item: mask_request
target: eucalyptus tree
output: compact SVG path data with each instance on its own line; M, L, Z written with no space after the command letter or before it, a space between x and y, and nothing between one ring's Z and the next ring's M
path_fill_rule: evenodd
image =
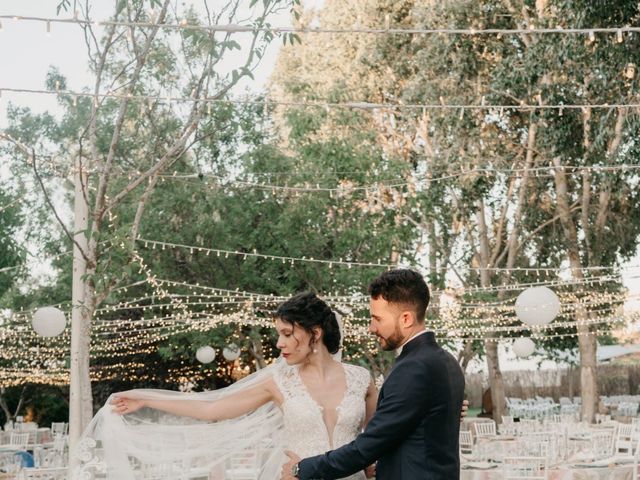
M307 49L292 50L283 64L305 74L292 93L307 98L319 92L339 101L397 103L399 107L380 108L371 121L386 152L406 159L416 186L415 206L405 217L427 241L429 263L436 280L446 278L446 272L458 272L464 285L484 292L481 301L512 302L508 284L539 280L514 268L534 266L556 269L568 261L576 289L585 290L584 274L591 267L614 266L634 252L637 239L635 169L622 166L637 164L637 144L632 136L638 120L632 108L605 108L609 105L633 104L637 96L637 34L622 32L592 35L523 33L472 34L488 28L519 31L547 27L619 27L637 22L637 2L604 3L503 1L425 2L358 2L347 12L330 3L318 15L321 25L384 28L467 29L469 34L334 35L315 39ZM595 387L595 335L589 335L588 317L597 313L577 310L574 319L579 335L584 417L592 419L597 395ZM496 327L490 314L484 321L486 352L496 419L504 412L504 397L494 331ZM583 108L543 108L549 105L587 105ZM462 357L473 352L472 334ZM441 106L421 109L405 106L422 104ZM579 178L566 172L568 163ZM283 75L280 85L293 84ZM597 168L614 163L614 169ZM512 104L512 108L489 107ZM484 336L477 328L475 337Z

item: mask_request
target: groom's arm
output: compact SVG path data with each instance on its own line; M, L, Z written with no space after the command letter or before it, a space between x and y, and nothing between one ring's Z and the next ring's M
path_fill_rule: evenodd
M430 397L428 377L425 367L408 362L401 366L397 366L386 381L384 386L385 394L377 410L362 433L352 442L338 449L300 461L298 478L304 480L319 478L331 479L344 477L361 470L370 465L387 451L394 448L416 428L428 410Z

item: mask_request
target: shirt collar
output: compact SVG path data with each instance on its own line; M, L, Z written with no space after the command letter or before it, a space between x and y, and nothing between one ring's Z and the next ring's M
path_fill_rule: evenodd
M396 350L396 356L400 356L405 345L406 345L411 341L423 334L427 333L426 329L417 333L412 336L399 347Z

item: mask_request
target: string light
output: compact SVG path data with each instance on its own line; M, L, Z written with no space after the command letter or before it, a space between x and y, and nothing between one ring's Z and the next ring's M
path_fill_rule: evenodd
M176 23L169 23L159 24L154 21L148 22L127 22L123 21L79 19L75 14L73 18L50 18L30 16L22 16L0 15L0 19L12 18L16 21L53 22L86 26L102 26L149 28L158 28L177 31L182 30L197 30L209 32L244 33L265 32L275 34L287 33L306 34L357 34L396 35L400 34L413 35L466 35L470 36L483 35L555 34L567 35L574 34L581 35L595 33L640 32L640 27L633 27L569 28L558 27L552 28L539 28L532 25L526 28L507 29L491 28L480 29L472 28L461 28L457 29L445 28L387 28L386 20L382 28L364 28L360 27L338 28L304 27L274 26L257 27L253 25L240 25L236 24L220 25L204 25L188 23L188 19L181 19Z
M219 175L207 173L189 174L179 174L175 172L169 175L160 175L160 178L178 180L188 179L197 180L200 185L203 178L212 178L220 182L210 186L216 189L227 186L245 188L254 188L274 192L324 192L344 196L360 191L377 193L387 189L415 186L415 181L423 179L431 183L442 182L469 175L496 176L502 174L525 174L540 177L553 177L554 174L551 167L514 168L507 169L501 168L484 168L479 167L452 173L430 177L431 173L418 174L414 175L415 179L390 183L379 182L368 185L356 185L353 181L345 179L340 180L337 186L324 187L305 184L297 186L281 185L260 182L226 179ZM584 172L604 173L621 171L623 172L640 170L640 165L628 164L619 164L615 165L600 165L584 166L570 165L564 166L567 173L580 174ZM252 172L252 175L271 175L266 173Z
M223 254L227 259L230 254L245 260L247 256L276 261L287 262L293 265L297 263L310 263L345 266L351 268L355 266L371 268L397 268L403 266L403 263L391 264L379 262L354 262L332 259L320 259L274 255L255 252L250 252L219 249L165 242L142 238L136 240L144 243L146 248L150 245L153 250L159 246L163 250L167 248L179 248L202 252L216 253L218 255ZM508 291L512 291L535 286L591 285L620 281L620 275L603 275L586 278L566 280L561 279L543 280L532 282L513 283L508 285L460 288L456 291L462 293Z
M164 102L168 105L174 103L200 103L278 106L312 107L317 108L339 108L369 110L390 109L397 109L420 110L424 109L439 110L447 110L451 109L496 111L503 110L522 110L526 111L545 110L574 109L579 110L587 108L592 109L634 109L640 107L640 103L609 103L577 104L547 104L541 105L537 103L499 104L442 104L438 103L426 104L414 104L359 102L354 101L348 102L309 101L263 100L255 100L227 99L211 97L203 97L199 98L166 96L163 101L160 96L144 95L130 95L111 92L100 94L57 89L53 91L49 90L6 87L0 87L5 92L51 95L66 95L78 97L97 97L101 99L110 98L143 101L154 100L160 103Z
M108 341L94 344L93 354L111 352L112 356L154 351L139 349L140 345L151 345L178 333L201 330L206 331L221 323L234 323L249 325L269 326L269 318L260 319L247 310L221 314L194 312L190 308L216 307L246 304L247 298L270 305L282 298L242 292L226 291L228 297L217 301L188 301L164 288L165 281L156 278L136 252L134 257L146 279L143 283L150 285L155 293L151 297L138 298L166 299L169 303L153 303L149 305L133 305L136 299L120 304L140 308L143 312L168 307L176 309L174 314L137 320L110 320L98 318L95 325L94 339L118 335L118 345ZM334 103L318 102L281 102L273 101L257 102L205 99L195 99L193 93L189 98L166 96L167 103L192 101L205 102L209 111L212 103L260 103L264 104L365 109L392 108L441 108L460 109L460 116L464 115L465 109L496 109L502 112L506 109L559 109L560 116L565 108L636 108L639 104L545 105L540 94L536 95L537 105L486 105L485 98L481 98L479 105L448 105L441 99L440 104L406 105L359 102ZM610 29L539 29L534 27L524 30L487 29L483 30L469 29L444 30L440 29L391 29L388 14L383 29L312 29L264 28L257 31L277 32L321 33L460 34L465 35L494 34L569 33L588 34L589 40L595 41L594 32L616 33L616 41L622 44L624 32L640 32L640 28L630 27ZM499 326L503 322L513 322L512 306L498 305L493 307L509 313L492 317L456 318L468 326L459 328L435 328L438 338L467 338L471 335L478 335L477 339L486 340L486 334L513 333L530 330L529 326ZM177 29L199 29L232 33L255 32L256 28L235 25L211 26L190 25L186 19L181 19L177 25L148 23L104 22L78 20L76 11L73 20L45 19L34 17L12 17L15 21L22 20L45 21L47 35L51 34L51 21L70 22L88 25L107 25L137 27L155 27ZM250 257L267 258L284 262L310 262L337 265L389 268L397 264L355 262L278 256L247 252L212 249L140 239L142 241L177 248L189 248L190 253L201 252L239 256L243 261ZM533 330L532 336L539 339L580 335L576 333L543 335L543 330L618 323L638 319L638 314L623 316L607 316L578 321L558 322ZM64 369L47 371L39 368L28 370L5 368L0 370L0 382L7 378L30 375L43 380L68 382L68 371ZM4 90L21 93L69 94L75 107L79 98L91 96L96 108L100 98L124 98L160 101L160 97L123 95L110 93L98 95L66 91L42 91L9 88ZM92 379L123 378L155 378L150 375L121 377L123 369L145 368L141 362L105 366L92 370ZM490 287L506 291L513 290L532 285L584 285L621 280L617 275L604 275L582 281L567 281L526 283L510 286ZM532 267L507 269L495 268L467 268L473 270L505 271L535 273L569 272L570 268ZM358 322L366 323L369 319L348 317L348 336L352 341L372 337L367 333L358 334ZM172 371L172 379L201 378L202 370L187 367ZM9 331L3 327L0 331L3 341L9 335L19 335L24 342L35 339L24 338L24 328L13 328ZM28 359L28 352L24 348L2 350L1 358L9 358L17 352L27 353L24 359ZM43 352L63 352L68 350L68 336L63 336L59 343L63 345L60 350L52 348ZM578 302L574 304L563 304L563 314L573 309L590 303ZM596 266L582 269L584 271L621 270L615 267ZM271 190L299 188L262 184L261 187ZM297 191L322 191L321 186L304 186ZM116 311L118 306L97 309L96 314ZM471 289L457 289L458 294L489 290ZM623 293L607 297L609 302L623 299ZM618 169L634 169L640 166L611 166ZM591 305L606 304L606 300L592 300ZM351 307L363 307L363 303L345 303ZM257 186L248 182L237 182L236 185ZM599 334L605 330L597 330L586 334ZM482 323L493 323L485 327L476 327ZM482 305L475 309L481 311L487 305ZM605 307L601 311L609 311L612 307ZM325 190L336 192L338 188ZM462 304L461 308L473 308ZM595 308L589 312L599 312ZM582 169L591 167L576 167Z

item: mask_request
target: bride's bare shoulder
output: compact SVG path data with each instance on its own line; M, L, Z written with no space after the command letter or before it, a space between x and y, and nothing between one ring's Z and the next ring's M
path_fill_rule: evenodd
M369 369L362 366L344 362L341 362L345 369L350 370L360 375L366 375L370 376L371 374L370 370Z

